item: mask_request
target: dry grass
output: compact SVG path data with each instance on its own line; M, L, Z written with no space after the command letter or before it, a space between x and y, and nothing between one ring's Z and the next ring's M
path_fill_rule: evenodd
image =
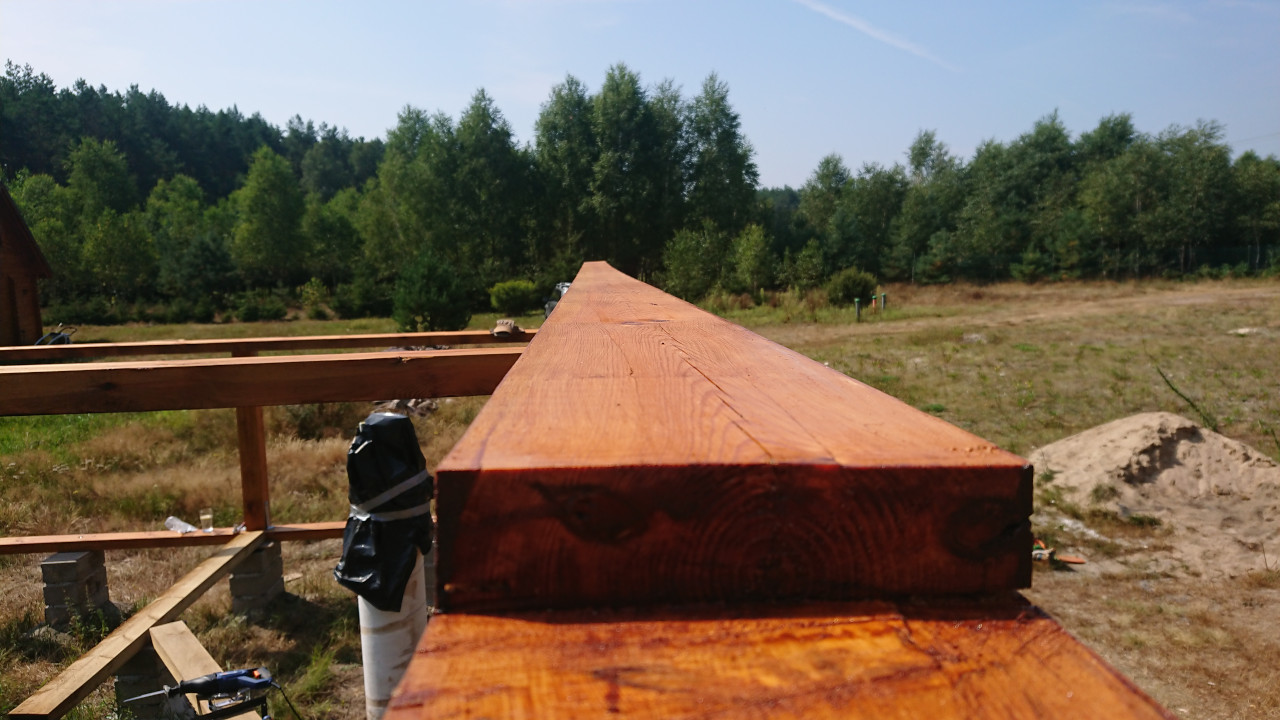
M1280 638L1273 629L1280 626L1280 589L1256 586L1248 577L1214 583L1186 578L1115 576L1087 580L1067 572L1037 572L1029 598L1056 616L1071 632L1104 657L1179 717L1245 720L1280 717Z
M1070 434L1136 412L1160 409L1195 416L1158 376L1156 365L1221 424L1219 430L1280 458L1280 405L1275 358L1280 357L1280 286L1273 281L1233 282L889 287L890 312L853 323L853 311L830 308L813 299L778 297L773 306L724 310L734 320L1021 454ZM211 505L221 526L240 515L234 417L232 411L188 412L0 420L0 533L17 534L157 528L168 513L194 519L197 508ZM1280 645L1272 628L1280 627L1280 574L1273 570L1214 584L1180 578L1116 575L1093 580L1071 572L1039 572L1030 596L1180 717L1280 718ZM285 545L286 595L260 623L230 616L227 584L222 582L183 615L212 654L227 667L266 664L276 672L309 718L363 717L355 602L331 577L340 542ZM346 514L345 441L370 408L366 404L270 408L267 418L274 518L281 521L336 520ZM33 641L27 634L42 618L38 558L0 556L0 714L9 709L95 640L91 628L63 640ZM204 550L107 553L112 598L127 609L140 607L198 562ZM387 322L86 328L77 341L389 331ZM414 421L430 468L436 465L483 406L483 398L442 401L435 415ZM1164 543L1165 528L1117 523L1107 536ZM79 711L84 718L105 715L110 693L102 690ZM1098 554L1131 552L1131 546L1089 548ZM1087 500L1063 511L1089 517ZM1243 326L1260 330L1242 337L1228 333ZM1068 502L1041 492L1040 503Z

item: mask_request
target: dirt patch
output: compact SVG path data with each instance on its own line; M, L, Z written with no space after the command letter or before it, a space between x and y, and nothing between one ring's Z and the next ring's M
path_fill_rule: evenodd
M1280 566L1280 467L1263 453L1172 413L1141 413L1096 427L1036 450L1030 458L1040 476L1036 525L1051 527L1085 548L1112 549L1095 555L1087 568L1097 573L1124 569L1203 577L1233 577Z

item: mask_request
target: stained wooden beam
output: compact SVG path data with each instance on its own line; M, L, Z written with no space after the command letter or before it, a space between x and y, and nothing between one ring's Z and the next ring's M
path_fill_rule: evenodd
M241 472L242 501L244 524L248 530L265 530L270 524L270 511L266 440L263 407L236 407L236 416L238 455Z
M248 531L237 535L143 609L128 619L97 645L67 667L53 679L11 711L10 718L59 718L87 696L112 673L119 668L147 642L151 627L173 621L220 578L229 572L267 539L261 532Z
M1032 476L1025 460L849 377L598 263L588 263L500 387L437 470L441 606L451 612L768 599L957 594L1002 591L1029 585Z
M171 360L0 367L0 415L21 415L244 407L304 403L491 394L525 348L518 347L314 355Z
M157 655L175 681L188 680L224 670L201 644L182 620L150 628L149 636L151 644ZM208 701L200 700L195 694L187 694L187 699L200 716L209 712ZM261 720L260 716L252 711L230 717L230 720Z
M84 343L55 346L0 347L0 363L25 363L54 360L161 355L234 353L245 354L362 348L415 347L441 345L483 345L509 343L527 343L536 333L537 329L528 329L517 335L496 338L490 331L476 330L440 332L340 335L324 336L175 340L110 343Z
M815 604L562 611L500 615L444 614L433 617L385 717L389 720L421 718L736 718L875 719L1118 718L1153 720L1173 717L1040 611L1012 593L987 602Z
M239 534L231 528L214 528L210 533L196 532L181 534L166 530L155 531L95 533L60 535L0 537L0 554L28 554L93 550L122 550L173 547L186 547L225 544ZM309 541L342 538L346 523L338 521L276 525L264 531L268 539L276 541Z

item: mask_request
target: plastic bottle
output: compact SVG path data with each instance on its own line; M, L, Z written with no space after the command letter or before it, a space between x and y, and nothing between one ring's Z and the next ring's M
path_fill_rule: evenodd
M164 525L166 529L181 533L196 532L198 528L174 516L170 516L165 519Z

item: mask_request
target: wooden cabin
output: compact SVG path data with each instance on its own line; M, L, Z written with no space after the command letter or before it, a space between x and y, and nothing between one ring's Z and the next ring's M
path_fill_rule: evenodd
M35 343L44 333L37 286L37 280L52 277L52 271L20 213L6 186L0 182L0 345L29 345Z

